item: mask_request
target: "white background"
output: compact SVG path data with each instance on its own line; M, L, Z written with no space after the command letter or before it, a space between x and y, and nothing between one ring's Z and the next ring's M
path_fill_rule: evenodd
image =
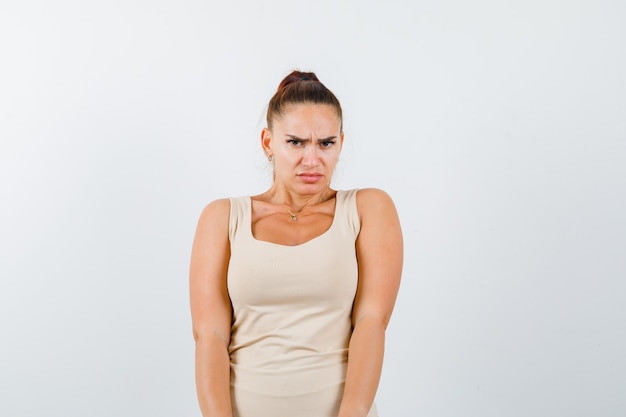
M188 307L187 269L195 224L203 205L216 198L261 192L269 185L270 173L258 143L265 107L281 78L293 69L314 70L344 105L346 142L334 186L341 188L377 186L388 191L397 204L405 234L406 258L402 287L388 334L385 368L377 400L381 417L440 416L626 416L626 4L622 1L315 1L60 1L4 0L0 3L0 416L198 416L193 377L193 345Z

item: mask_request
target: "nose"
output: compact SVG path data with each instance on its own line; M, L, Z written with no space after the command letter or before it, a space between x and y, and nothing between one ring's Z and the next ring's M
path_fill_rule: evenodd
M302 159L302 164L307 167L317 167L319 164L319 158L318 151L317 147L313 145L314 146L305 146Z

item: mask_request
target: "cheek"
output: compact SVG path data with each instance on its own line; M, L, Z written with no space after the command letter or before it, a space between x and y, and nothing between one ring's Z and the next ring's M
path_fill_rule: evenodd
M339 159L340 151L341 150L330 150L323 155L325 155L325 159L330 163L335 162Z
M295 166L297 165L297 161L294 161L294 157L283 156L281 157L275 158L274 163L274 173L288 173L294 170Z

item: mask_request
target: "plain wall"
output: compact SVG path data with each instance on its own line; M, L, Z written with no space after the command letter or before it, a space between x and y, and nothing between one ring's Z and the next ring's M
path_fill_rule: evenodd
M398 303L388 331L385 365L377 400L381 417L626 416L626 162L626 4L622 1L317 1L52 1L25 0L0 3L0 416L200 416L195 397L187 276L191 243L199 211L214 198L263 192L272 178L258 143L266 105L281 78L292 69L314 70L344 105L346 142L335 180L335 188L378 187L388 191L396 202L404 230L406 261Z

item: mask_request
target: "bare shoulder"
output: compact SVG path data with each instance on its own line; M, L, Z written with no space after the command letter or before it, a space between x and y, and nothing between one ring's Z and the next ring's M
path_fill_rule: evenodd
M207 216L213 216L223 214L228 214L230 207L230 199L226 198L221 198L223 199L218 199L213 201L206 205L202 212L201 218Z
M365 200L369 201L374 200L391 200L391 197L383 190L376 188L361 188L363 189L358 189L357 194L357 200Z
M372 217L377 217L381 215L390 215L394 217L397 217L396 209L392 199L385 191L375 188L365 188L357 191L357 206L361 219L365 220Z
M205 206L201 213L197 228L200 230L207 227L212 229L214 228L227 227L230 214L230 201L228 198L215 200Z
M223 247L229 243L229 235L230 199L219 199L208 204L202 211L197 224L194 242L194 250L192 255L199 254L205 255L212 251L216 250L218 244L220 253Z

